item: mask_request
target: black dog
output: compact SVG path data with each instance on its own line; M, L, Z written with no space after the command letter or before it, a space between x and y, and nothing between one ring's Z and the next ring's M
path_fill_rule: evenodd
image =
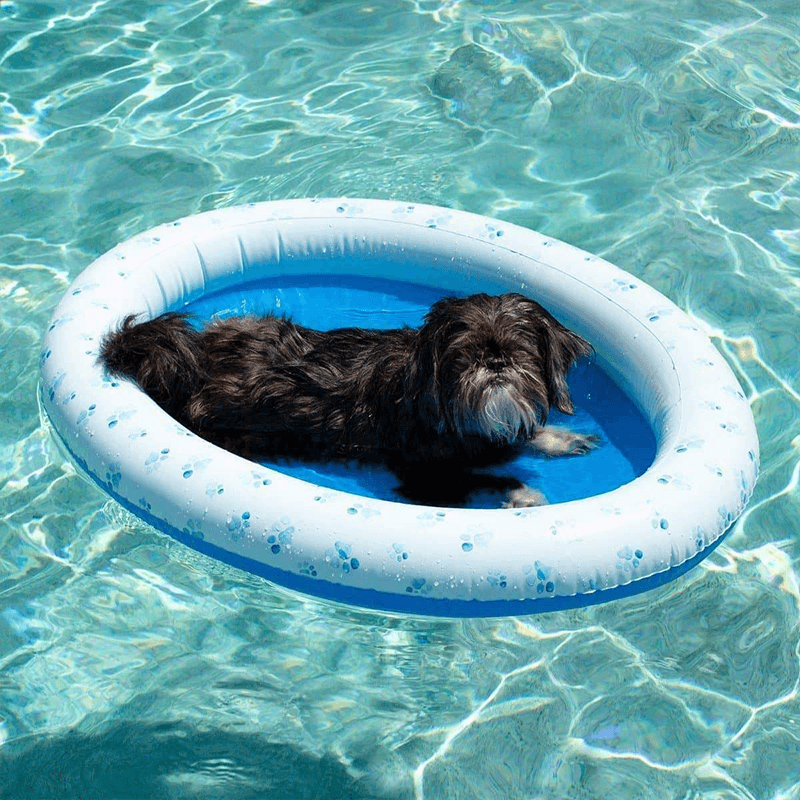
M514 293L496 297L480 294L465 298L445 298L434 304L420 329L369 330L350 328L321 332L275 316L229 318L195 331L184 313L169 313L137 325L131 315L102 342L101 358L110 372L130 377L169 414L207 440L247 457L291 457L314 460L345 459L384 463L401 478L400 491L412 500L438 505L457 505L478 487L506 491L505 507L546 504L545 496L513 479L474 474L471 469L504 462L529 445L548 455L583 454L598 444L598 438L544 425L551 406L570 414L574 411L565 376L576 358L592 353L591 346L563 326L536 302Z

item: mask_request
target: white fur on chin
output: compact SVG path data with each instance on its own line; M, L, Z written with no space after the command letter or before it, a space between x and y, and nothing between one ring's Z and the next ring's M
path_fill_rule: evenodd
M515 399L508 386L499 385L488 389L480 412L472 411L468 414L465 427L470 432L479 433L491 439L512 442L518 441L521 435L529 439L537 423L532 410L522 407Z

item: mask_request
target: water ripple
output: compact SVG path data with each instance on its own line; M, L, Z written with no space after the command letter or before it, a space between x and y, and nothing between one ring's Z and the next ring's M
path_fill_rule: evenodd
M275 796L365 798L792 797L800 793L796 767L800 735L800 523L800 176L800 37L791 0L657 3L653 0L523 3L476 0L210 0L157 4L138 0L0 1L0 406L0 783L8 796ZM36 403L38 348L52 308L70 280L93 258L139 230L201 210L257 200L335 194L400 198L459 207L529 226L597 253L651 282L687 310L712 337L747 391L759 427L763 472L752 502L724 544L700 567L672 585L613 604L528 619L439 621L373 614L306 599L188 551L128 515L75 473L43 428Z

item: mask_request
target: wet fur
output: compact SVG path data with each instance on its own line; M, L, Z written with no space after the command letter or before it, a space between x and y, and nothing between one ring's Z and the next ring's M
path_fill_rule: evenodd
M533 505L546 500L516 480L472 473L471 469L507 461L529 445L535 446L552 406L567 414L574 411L565 376L576 358L591 354L591 347L531 299L513 293L496 297L480 294L465 298L446 298L434 304L420 329L368 330L350 327L321 333L277 316L229 318L195 331L185 314L169 313L139 324L130 316L102 342L101 359L110 372L134 379L166 412L205 439L249 458L353 459L385 464L400 477L402 493L415 501L441 505L460 505L473 489L488 488L508 493L506 505ZM539 441L547 453L546 440L560 440L559 454L586 452L597 440L550 427Z

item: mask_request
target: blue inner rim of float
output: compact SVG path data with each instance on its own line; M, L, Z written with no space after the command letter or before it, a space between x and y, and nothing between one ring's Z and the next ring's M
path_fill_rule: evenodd
M656 457L656 439L640 410L596 364L583 360L571 371L569 385L576 411L572 417L551 409L549 423L600 436L603 445L588 455L563 458L547 458L527 453L504 465L486 471L499 475L510 475L545 492L551 504L581 499L613 490L643 474ZM238 315L274 313L287 316L300 325L326 330L340 327L389 328L420 325L432 303L444 296L469 293L386 279L361 276L312 274L272 277L238 284L202 296L185 307L198 322ZM364 467L351 463L263 462L266 466L314 484L372 498L406 502L395 490L397 481L393 474L376 466ZM497 496L478 494L468 503L471 508L497 508Z

